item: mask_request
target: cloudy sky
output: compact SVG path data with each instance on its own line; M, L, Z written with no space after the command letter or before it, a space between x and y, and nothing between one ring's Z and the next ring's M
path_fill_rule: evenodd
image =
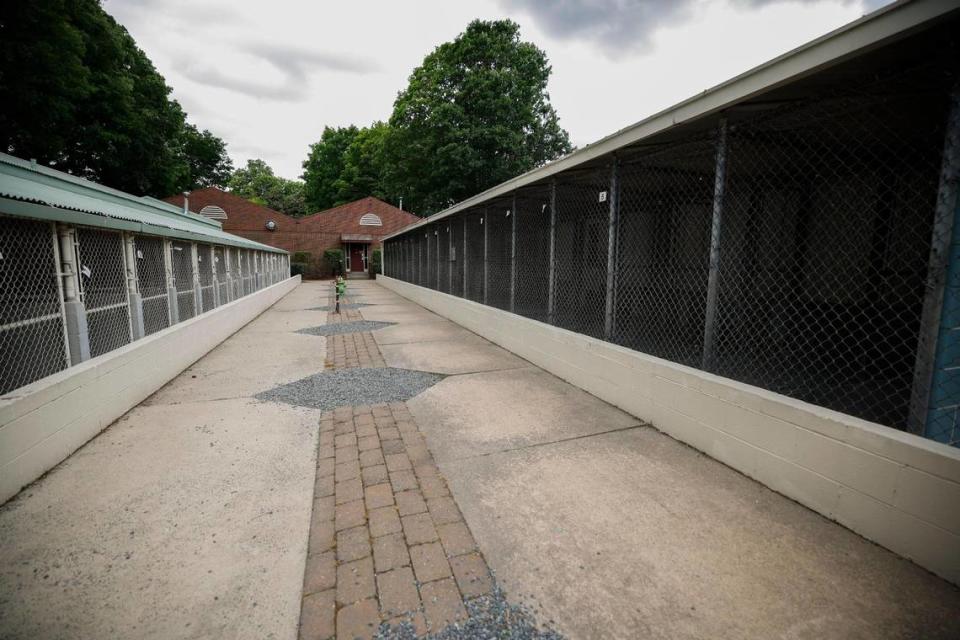
M545 50L554 70L549 86L552 102L576 146L587 144L887 4L887 0L491 0L455 3L449 0L316 2L281 0L103 0L104 8L127 28L166 79L192 122L224 138L236 166L260 156L285 178L298 178L310 143L316 141L325 126L362 125L389 117L396 93L406 86L408 75L434 47L457 36L472 19L510 18L521 24L522 36Z

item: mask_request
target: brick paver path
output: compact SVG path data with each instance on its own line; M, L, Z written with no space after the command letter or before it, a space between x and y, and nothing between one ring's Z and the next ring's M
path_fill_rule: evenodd
M404 402L377 405L345 407L321 415L314 499L300 623L301 640L371 638L383 621L394 624L409 620L419 635L439 631L451 623L466 619L465 600L491 592L492 582L486 563ZM370 332L327 337L327 368L384 367L384 360ZM362 320L357 310L343 310L341 314L329 313L328 323Z

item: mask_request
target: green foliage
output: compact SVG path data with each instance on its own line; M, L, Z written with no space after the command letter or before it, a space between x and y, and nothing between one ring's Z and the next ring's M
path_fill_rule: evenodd
M531 43L520 41L519 26L510 20L476 21L453 41L440 45L413 71L407 88L398 95L390 121L391 131L385 146L385 183L391 191L403 195L410 208L424 215L438 210L571 151L568 135L560 126L546 89L551 70L544 52Z
M372 277L376 275L382 274L382 253L381 249L374 249L371 255L371 269L370 269Z
M291 271L290 275L293 276L299 275L304 276L306 275L309 269L309 264L306 262L301 262L291 261L290 266Z
M388 124L378 121L367 128L359 129L356 135L343 154L343 168L334 183L335 201L333 207L370 196L386 200L392 199L386 190L383 182L384 168L384 149L390 130Z
M294 252L292 258L292 262L305 263L309 263L311 256L310 252L302 252Z
M29 2L0 2L0 142L0 149L119 189L161 197L184 190L223 182L230 166L223 141L186 123L181 105L169 98L170 88L126 30L105 13L96 0L37 0Z
M345 258L344 253L341 249L329 249L324 251L323 257L324 263L328 270L334 275L340 275L344 273Z
M247 166L234 171L227 184L230 191L251 201L295 217L306 215L307 210L304 201L304 182L285 179L275 175L271 167L262 159L252 159L247 161Z
M199 131L194 125L186 123L182 132L181 141L183 148L183 155L187 161L187 182L190 189L209 187L225 187L230 179L233 169L232 162L226 152L226 146L223 140L215 136L208 130Z
M551 71L544 53L531 43L520 41L519 26L510 20L472 22L461 36L436 48L410 76L408 87L397 96L389 123L376 122L367 128L347 127L325 128L321 140L311 146L309 158L304 162L307 204L311 210L324 209L371 195L395 203L402 195L411 210L427 215L571 151L568 134L561 128L545 87Z
M310 152L307 159L303 164L304 170L302 177L305 183L305 199L308 209L313 212L333 207L337 201L337 188L336 183L344 169L346 151L359 133L358 127L352 126L346 127L325 127L320 140L310 146Z

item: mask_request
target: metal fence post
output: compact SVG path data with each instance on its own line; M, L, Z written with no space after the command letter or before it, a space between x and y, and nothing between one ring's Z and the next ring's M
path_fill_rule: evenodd
M454 244L452 225L449 219L447 219L447 228L448 250L447 256L448 258L448 266L447 270L448 282L447 292L453 294L454 269L453 266L455 261Z
M928 264L928 270L917 347L909 412L907 425L911 432L922 434L927 425L938 352L938 343L944 318L943 313L944 299L951 244L954 233L955 217L960 206L960 83L954 85L949 97L950 107L948 113Z
M137 256L134 235L125 232L123 236L127 291L130 314L131 331L133 341L145 336L142 299L139 291L137 269Z
M222 303L220 293L219 281L217 271L217 264L218 260L217 253L217 248L215 245L211 245L210 254L211 258L211 262L210 266L212 278L213 304L214 308L219 307Z
M439 250L439 229L434 229L434 233L436 249L436 288L439 292L441 289L440 283L441 275L441 253Z
M483 258L482 283L483 287L482 298L483 304L488 304L489 281L489 218L490 208L485 208L481 218L481 224L483 227Z
M167 286L168 307L169 325L171 326L179 322L179 309L175 278L172 262L172 241L168 238L163 238L162 242L164 261L164 267Z
M192 269L192 273L195 307L194 315L199 315L203 313L202 294L201 286L199 276L199 256L197 243L191 242L190 246Z
M511 217L510 260L510 295L509 308L511 312L515 312L515 299L517 274L516 265L516 238L517 212L517 203L516 192L514 192L512 198L511 209L509 213Z
M618 218L619 214L619 166L617 158L614 154L611 170L608 199L608 232L607 269L605 299L605 312L604 335L605 340L611 340L615 327L615 301L617 257L616 253L617 247Z
M225 270L224 277L226 284L227 298L228 299L222 302L231 302L234 298L232 267L232 261L230 256L232 252L230 247L224 245L223 250L223 255L225 263Z
M468 235L467 229L468 225L467 216L462 216L463 236L462 258L463 262L463 276L461 297L468 299L468 253L467 249Z
M714 193L713 197L712 220L709 256L709 264L702 364L702 370L712 371L714 363L714 350L716 317L718 301L719 272L721 256L720 251L721 228L724 198L727 151L727 117L721 116L718 128L718 136L716 152Z
M66 330L71 364L75 364L90 359L89 335L86 312L83 302L79 299L79 275L76 266L76 233L74 228L64 225L57 225L57 231L59 242L60 274L64 298L64 309Z
M552 178L550 185L549 208L550 206L549 244L548 287L547 317L549 325L555 324L555 298L556 276L556 258L555 254L556 236L556 179Z

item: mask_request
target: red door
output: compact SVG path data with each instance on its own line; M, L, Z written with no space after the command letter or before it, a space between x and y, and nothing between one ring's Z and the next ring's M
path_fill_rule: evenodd
M364 270L363 258L364 254L364 245L358 244L350 244L350 267L352 272L363 272Z

